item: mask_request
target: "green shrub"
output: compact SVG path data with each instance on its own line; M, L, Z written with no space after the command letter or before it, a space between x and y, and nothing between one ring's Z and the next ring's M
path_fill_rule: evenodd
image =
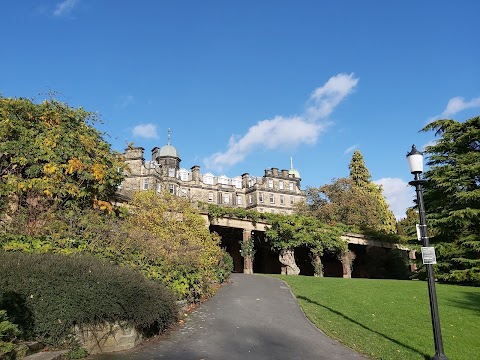
M229 253L225 251L224 250L223 256L216 270L216 274L217 280L220 283L224 282L229 276L233 271L234 267L234 264L233 259Z
M138 272L126 267L122 267L86 255L36 254L27 254L19 252L0 252L0 308L6 309L12 321L19 325L23 338L29 340L38 339L48 344L61 345L68 340L73 327L121 321L126 323L147 335L159 333L176 320L177 311L173 294L161 284L147 279Z
M15 348L15 344L12 342L20 333L20 332L17 326L9 321L7 317L7 314L5 310L0 310L0 359L7 358L9 353Z

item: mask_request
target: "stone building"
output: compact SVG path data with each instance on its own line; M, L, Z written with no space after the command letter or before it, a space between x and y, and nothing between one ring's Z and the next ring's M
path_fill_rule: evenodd
M160 192L166 189L173 194L190 199L193 203L200 202L215 204L221 206L243 208L260 212L292 214L295 204L305 201L305 193L301 189L301 180L299 172L292 167L288 170L280 170L276 168L267 169L262 177L251 176L247 173L231 178L224 175L216 176L209 172L201 173L200 166L195 165L188 170L180 166L181 160L180 155L176 148L171 145L169 135L168 144L160 148L156 147L151 150L151 160L145 160L143 147L130 147L126 149L124 155L125 161L129 168L125 179L119 188L119 195L128 198L136 191L147 190L153 190Z

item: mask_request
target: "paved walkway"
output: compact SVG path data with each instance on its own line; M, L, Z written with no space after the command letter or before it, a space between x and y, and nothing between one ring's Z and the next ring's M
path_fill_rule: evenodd
M222 287L215 296L190 314L184 326L163 340L150 342L138 348L115 354L90 356L96 360L151 360L156 359L191 360L270 360L323 360L359 360L364 358L352 350L329 338L314 327L304 315L286 284L275 278L259 275L232 274L231 278L232 282Z

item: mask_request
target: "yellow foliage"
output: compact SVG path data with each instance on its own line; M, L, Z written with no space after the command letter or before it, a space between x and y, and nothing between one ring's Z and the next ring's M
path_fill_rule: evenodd
M100 181L104 180L106 173L105 167L103 164L95 163L92 168L93 173L95 180Z
M67 193L74 196L78 196L80 192L80 191L79 187L74 184L68 184L66 185Z
M159 195L153 191L144 191L136 193L132 204L134 209L126 221L123 233L129 235L122 238L130 242L129 246L142 249L142 253L154 260L162 259L163 263L169 266L194 269L202 279L212 279L223 253L219 245L220 240L218 236L211 234L204 219L191 205L188 200L171 195L167 191Z
M45 174L53 174L57 169L57 167L53 164L49 163L44 165L43 170Z
M95 197L93 204L94 209L99 209L106 212L110 214L113 212L113 207L111 203L106 201L99 200L96 198Z
M44 139L43 144L46 147L50 149L52 149L56 147L57 146L56 142L51 140L47 138L48 139Z
M67 164L66 174L73 174L73 173L83 169L84 168L84 164L78 159L77 158L73 158L73 159L68 160L68 166Z

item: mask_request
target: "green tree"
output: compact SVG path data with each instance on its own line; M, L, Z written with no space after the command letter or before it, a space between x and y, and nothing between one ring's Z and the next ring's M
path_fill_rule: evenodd
M417 239L416 229L416 225L419 221L419 216L418 212L413 208L408 208L406 211L406 217L402 219L397 222L397 231L398 235L403 236L409 239Z
M349 165L350 173L350 179L354 187L367 194L370 198L371 196L373 205L369 210L374 212L378 223L372 229L387 233L396 233L396 220L394 215L390 209L382 193L382 187L377 185L371 181L371 177L370 173L366 167L363 157L360 151L356 150Z
M0 175L2 179L0 183L0 197L3 211L15 212L22 208L27 210L28 224L38 228L41 223L36 216L32 216L32 210L42 213L49 209L87 208L94 206L111 209L110 202L123 178L123 163L119 157L111 151L110 146L103 138L101 133L94 128L93 124L97 119L96 115L81 108L74 108L53 99L35 105L31 100L0 97Z
M363 156L359 150L357 150L353 153L351 161L349 165L350 173L349 177L355 186L366 189L371 187L371 175L365 164Z
M317 275L321 275L322 271L320 256L326 252L335 253L339 253L345 250L347 245L341 238L343 232L340 227L326 225L314 217L301 215L279 215L269 220L270 224L265 234L273 250L279 251L281 255L286 252L293 252L294 249L301 246L307 246L312 253L313 262Z
M430 168L424 173L425 178L429 180L425 186L425 192L424 196L426 209L429 221L437 233L434 240L445 242L439 246L439 257L442 263L438 268L442 273L439 277L447 281L480 284L480 117L475 117L462 123L452 120L437 120L424 127L422 131L434 131L438 139L436 143L426 148L428 156L427 164Z
M396 232L396 220L387 203L382 194L382 188L371 181L371 175L365 165L363 157L359 151L355 151L349 164L350 172L349 178L345 178L333 179L331 184L327 184L318 188L312 187L308 188L306 192L307 198L306 206L297 207L297 211L301 214L309 214L314 216L322 221L332 225L339 223L355 227L363 231L371 231L392 234Z
M386 202L379 204L378 198L376 194L354 185L353 180L346 178L334 179L331 184L324 185L318 188L313 187L307 188L307 203L306 207L302 209L298 209L301 214L309 214L316 217L323 222L332 225L339 223L350 226L362 231L373 231L385 233L394 233L396 223L392 215L384 211L386 206L388 211L390 211ZM389 215L386 221L384 214ZM377 185L373 184L372 188Z

